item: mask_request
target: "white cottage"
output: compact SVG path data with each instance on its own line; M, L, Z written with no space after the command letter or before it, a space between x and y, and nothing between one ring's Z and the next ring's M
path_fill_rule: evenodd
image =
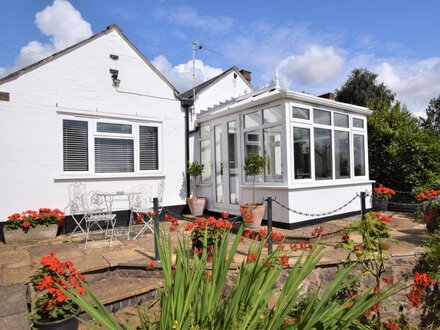
M136 184L145 183L155 187L160 180L165 180L164 205L185 205L185 135L184 114L176 90L124 35L115 24L92 37L10 75L0 80L0 220L4 221L8 215L14 212L42 207L63 208L68 204L68 184L78 181L85 183L88 190L113 191L126 191Z
M294 213L275 203L273 207L273 217L277 226L292 228L305 221L313 221L357 213L360 211L360 199L352 199L362 191L371 190L368 169L367 116L371 113L369 109L339 102L326 98L284 90L275 85L237 97L225 104L206 109L198 114L196 123L200 128L196 141L196 156L205 166L206 170L198 187L198 195L208 197L208 210L217 211L229 210L238 214L240 203L251 202L251 183L243 171L244 157L249 153L259 153L265 155L268 161L263 175L257 178L256 194L258 201L263 201L269 194L285 207L304 213L313 213L313 216ZM330 212L351 201L352 202L336 212ZM367 208L372 207L367 200Z

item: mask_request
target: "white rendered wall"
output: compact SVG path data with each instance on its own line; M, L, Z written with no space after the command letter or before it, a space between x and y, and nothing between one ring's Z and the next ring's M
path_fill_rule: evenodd
M166 184L165 188L164 205L184 204L185 194L184 172L185 168L185 153L184 114L181 109L179 101L175 99L173 90L147 65L115 30L65 55L0 86L0 91L10 93L10 102L0 101L0 221L4 221L10 213L43 207L64 209L68 202L67 184L77 181L84 182L88 190L116 191L127 190L138 184L150 184L155 187L160 180L165 180ZM162 144L163 170L153 176L138 176L132 173L125 175L105 175L100 178L80 178L62 179L62 117L58 111L73 112L87 112L92 115L113 114L149 117L162 123ZM118 90L158 96L167 99L160 99L116 92L110 78L109 68L119 70L120 85ZM109 54L119 55L119 61L110 60ZM79 114L77 120L83 118Z

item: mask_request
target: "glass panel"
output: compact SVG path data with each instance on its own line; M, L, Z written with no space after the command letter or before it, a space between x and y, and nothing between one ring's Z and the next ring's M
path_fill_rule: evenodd
M252 113L244 115L244 127L247 128L259 126L262 124L261 117L261 112L259 111L257 111Z
M293 129L294 133L294 179L311 179L310 142L310 130L305 128L298 128L296 127Z
M316 109L313 110L314 118L314 123L326 125L331 125L331 114L329 111L325 111Z
M244 134L245 142L245 156L252 153L260 153L260 138L259 131L252 131ZM246 174L245 180L248 182L252 181L252 177L247 175ZM256 181L262 181L262 177L263 176L260 175L256 176Z
M310 113L309 109L307 109L296 107L292 107L292 117L295 118L307 120L311 119L310 118Z
M200 160L204 167L201 177L202 182L206 182L211 181L212 170L211 151L210 128L209 124L201 127L200 132Z
M159 166L158 159L158 127L139 126L139 146L140 170L158 170Z
M222 126L214 126L214 133L215 155L215 173L216 195L216 203L223 203L224 201L223 173L222 152L221 144L222 142Z
M95 173L111 173L134 172L134 163L133 140L129 139L115 139L95 138Z
M337 113L334 113L334 126L343 127L349 128L349 119L348 115L341 114Z
M365 153L364 136L362 135L358 135L354 134L353 138L354 158L355 176L365 176Z
M88 171L88 121L63 120L63 171Z
M238 175L237 152L237 135L236 122L232 121L227 123L228 133L228 151L229 185L229 204L239 204L239 179Z
M314 130L314 140L315 146L314 150L315 158L315 179L317 180L332 179L332 153L331 130L316 128Z
M263 130L264 138L264 154L267 160L265 170L265 182L283 182L282 161L282 126L277 126Z
M100 132L108 133L127 134L132 134L132 126L128 124L122 124L106 123L98 122L97 125L97 131Z
M334 131L335 155L335 165L336 179L349 178L350 176L350 159L349 136L349 132Z
M275 123L281 121L282 117L282 113L280 107L275 107L271 108L265 109L263 111L263 117L264 123Z
M358 128L364 128L364 120L362 119L357 118L353 118L353 127Z

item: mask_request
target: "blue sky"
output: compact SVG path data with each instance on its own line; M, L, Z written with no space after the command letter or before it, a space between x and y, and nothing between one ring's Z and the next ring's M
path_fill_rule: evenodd
M69 0L0 0L0 13L3 27L0 31L0 75L4 75L104 29L111 23L118 24L130 40L182 91L191 87L191 42L200 39L206 46L221 52L221 56L203 49L197 53L197 80L201 82L234 65L252 71L253 84L260 87L273 79L275 70L278 71L282 87L317 94L333 91L341 86L353 68L365 67L379 74L379 78L395 91L399 100L405 103L414 114L422 114L429 100L440 95L440 21L438 17L440 6L439 1L378 1L331 0L323 1L262 1L213 1Z

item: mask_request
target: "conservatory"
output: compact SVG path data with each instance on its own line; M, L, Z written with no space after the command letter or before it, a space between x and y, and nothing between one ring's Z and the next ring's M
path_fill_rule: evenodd
M239 213L239 204L252 202L252 179L246 176L243 170L244 159L248 153L259 153L265 156L267 160L264 172L257 178L256 189L256 202L261 202L268 196L272 196L278 202L273 204L273 218L276 226L292 228L302 222L354 214L360 212L360 199L355 197L361 192L371 190L368 167L367 116L372 112L366 108L343 103L327 98L284 90L277 87L268 87L201 112L197 117L199 128L198 136L195 140L194 157L204 164L204 171L197 187L197 195L207 197L206 209L219 212L228 210L232 213ZM367 209L371 206L367 199Z

